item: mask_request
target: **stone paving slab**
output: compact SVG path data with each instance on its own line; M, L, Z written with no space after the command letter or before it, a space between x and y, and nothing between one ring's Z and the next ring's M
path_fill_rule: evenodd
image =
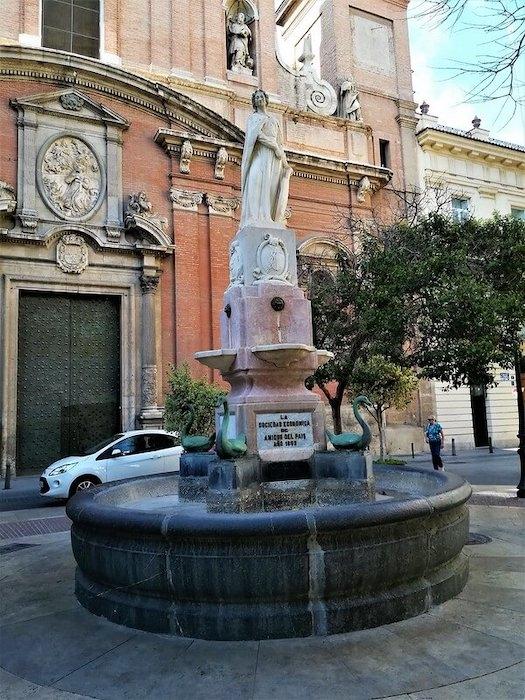
M50 517L11 522L0 523L0 540L11 539L21 537L67 531L71 528L71 522L69 518L65 516L60 516L56 517Z
M93 616L78 606L73 595L73 562L68 533L53 533L23 538L37 546L2 555L0 590L0 664L6 670L0 674L0 697L13 700L30 697L61 700L90 697L115 700L156 699L277 700L352 700L395 697L401 700L523 700L525 685L525 636L523 527L525 523L524 510L475 506L471 508L473 530L494 537L490 543L465 547L472 564L472 574L463 594L427 614L380 628L329 637L251 642L210 642L149 634L117 626Z

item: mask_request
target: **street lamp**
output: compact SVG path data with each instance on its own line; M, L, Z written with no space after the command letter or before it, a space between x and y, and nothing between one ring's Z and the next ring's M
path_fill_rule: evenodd
M519 423L518 434L519 443L518 452L520 459L520 480L517 486L517 497L521 498L525 498L525 410L522 381L521 380L521 367L522 353L521 346L518 344L515 357L515 369L517 396L518 418ZM525 328L521 335L521 341L525 340Z

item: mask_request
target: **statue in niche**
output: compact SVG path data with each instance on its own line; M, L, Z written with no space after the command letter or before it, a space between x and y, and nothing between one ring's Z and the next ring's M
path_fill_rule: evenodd
M228 35L229 41L228 52L231 57L230 64L230 69L235 72L243 73L251 75L253 72L254 62L249 53L249 43L253 37L250 29L246 23L244 13L240 12L234 17L228 17Z
M284 227L290 177L293 171L287 161L283 146L280 124L276 117L267 113L268 99L267 93L259 89L252 94L252 103L254 110L247 122L241 169L242 212L241 217L241 226L251 225L262 226L271 225Z
M358 97L357 87L353 80L346 80L341 84L340 91L340 116L348 119L352 121L362 121L362 116L360 104Z

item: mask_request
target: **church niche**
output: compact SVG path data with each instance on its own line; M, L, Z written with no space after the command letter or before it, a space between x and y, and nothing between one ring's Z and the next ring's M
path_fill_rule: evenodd
M227 0L224 4L225 10L226 48L227 70L234 74L250 76L257 74L256 48L256 22L259 18L257 8L248 0Z

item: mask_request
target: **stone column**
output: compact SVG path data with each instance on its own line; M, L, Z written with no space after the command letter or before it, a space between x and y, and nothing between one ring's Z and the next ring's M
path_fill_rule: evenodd
M156 324L155 295L160 277L156 271L152 273L143 273L140 279L142 294L142 338L141 342L142 358L141 381L141 411L138 419L142 428L163 428L163 412L157 405L157 374L156 351Z

